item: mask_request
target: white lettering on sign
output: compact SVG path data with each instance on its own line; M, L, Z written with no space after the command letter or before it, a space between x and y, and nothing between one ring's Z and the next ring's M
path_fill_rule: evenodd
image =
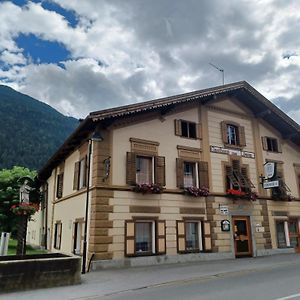
M243 151L235 149L221 148L223 147L213 146L211 144L210 148L210 152L223 154L232 155L241 156L246 158L250 158L254 159L255 157L255 153L247 151Z
M229 211L228 206L222 205L219 206L220 212L220 213L224 215L228 215Z
M276 181L272 181L266 182L263 183L263 187L264 189L268 189L276 187L279 187L279 182L277 179Z

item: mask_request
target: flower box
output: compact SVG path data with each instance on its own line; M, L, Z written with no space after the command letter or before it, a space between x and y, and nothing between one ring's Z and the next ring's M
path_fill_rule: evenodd
M184 189L184 193L195 197L205 197L209 196L209 189L207 187L203 187L199 188L191 186L191 187L186 188Z
M30 216L34 214L39 210L39 203L27 203L21 202L23 203L16 204L11 207L11 211L16 215L25 215Z
M155 184L137 184L137 185L133 187L133 191L137 193L140 193L144 194L149 193L156 194L160 194L162 193L164 188L162 186Z
M247 192L246 192L239 190L232 189L228 189L227 191L227 195L233 198L245 199L253 201L257 201L256 200L258 196L257 193L253 191Z

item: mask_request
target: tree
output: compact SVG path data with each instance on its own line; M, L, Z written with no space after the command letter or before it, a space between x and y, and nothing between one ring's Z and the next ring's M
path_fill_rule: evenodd
M31 192L30 197L30 201L35 203L39 203L40 199L38 187L38 183L36 177L36 172L20 166L16 166L11 169L6 169L0 170L0 232L11 232L13 236L16 236L17 227L18 221L18 217L11 209L12 205L17 205L19 202L19 189L22 183L23 183L22 178L27 177L31 178L33 180L31 184L33 188L37 188Z

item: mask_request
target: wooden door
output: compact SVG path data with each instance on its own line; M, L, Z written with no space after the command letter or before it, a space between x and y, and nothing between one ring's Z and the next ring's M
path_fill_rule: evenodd
M250 218L248 217L240 216L242 217L235 216L232 220L233 224L234 244L235 252L235 256L237 257L241 257L252 256L252 242L251 235Z

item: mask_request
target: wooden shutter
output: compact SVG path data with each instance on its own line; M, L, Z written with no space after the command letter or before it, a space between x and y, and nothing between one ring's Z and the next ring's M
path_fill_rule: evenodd
M225 172L228 179L232 184L234 188L235 188L239 189L240 187L238 182L236 178L233 173L233 169L232 166L225 166Z
M208 252L212 250L211 233L211 226L209 221L204 221L203 224L203 230L204 236L203 241L204 239L204 250Z
M227 122L226 121L222 121L221 124L221 130L222 140L224 144L228 144L227 126Z
M127 161L126 178L126 183L129 185L135 185L136 183L136 154L133 152L127 152Z
M279 153L282 153L281 141L278 139L276 139L277 143L277 148Z
M183 221L177 221L177 249L178 253L184 253L186 251L185 240L185 222Z
M239 140L239 146L245 147L246 146L246 142L245 129L243 126L239 126L238 128Z
M125 223L125 256L134 256L135 254L135 222L132 220L126 220Z
M166 252L166 229L165 222L164 220L161 220L157 221L157 254L165 254Z
M198 139L202 139L202 125L203 124L199 123L197 124L196 125L196 138Z
M155 156L154 167L155 165L155 170L154 175L155 173L155 184L157 184L161 186L165 186L166 185L165 178L165 157L161 156Z
M283 165L283 163L276 162L276 166L277 176L279 177L284 181Z
M252 189L250 188L255 188L254 184L251 181L248 173L248 168L246 167L241 167L241 177L243 181L244 179L245 183L245 187L249 188Z
M88 174L87 170L88 166L87 165L88 161L87 160L87 154L84 158L84 170L81 170L79 171L84 173L83 180L83 187L86 187L87 183L87 176L88 176L87 172Z
M184 160L179 158L176 158L176 167L177 183L177 187L182 188L184 187Z
M61 198L63 194L63 173L62 173L58 175L57 178L57 198Z
M204 161L200 161L199 163L198 161L198 169L199 185L200 189L201 187L205 187L209 188L209 180L208 167L208 163Z
M240 170L240 161L238 160L234 160L233 159L232 164L233 171L235 171L239 172Z
M268 150L267 137L263 136L265 137L261 137L263 150L267 151Z
M79 188L79 173L80 163L79 161L75 163L74 172L73 186L73 190L78 190Z
M182 135L182 133L181 120L174 120L175 128L175 135L180 136Z

